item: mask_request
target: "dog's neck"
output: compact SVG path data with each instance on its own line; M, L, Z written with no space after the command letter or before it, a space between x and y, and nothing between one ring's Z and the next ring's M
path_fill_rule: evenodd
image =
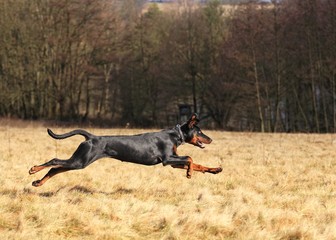
M175 127L175 129L176 129L179 136L179 141L180 139L182 145L183 143L184 145L185 141L184 135L181 129L181 127L178 123Z

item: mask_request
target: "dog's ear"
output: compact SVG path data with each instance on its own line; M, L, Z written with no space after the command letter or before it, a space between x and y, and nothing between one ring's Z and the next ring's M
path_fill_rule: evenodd
M195 113L194 112L190 118L187 123L189 128L192 128L199 123L199 119L197 114Z

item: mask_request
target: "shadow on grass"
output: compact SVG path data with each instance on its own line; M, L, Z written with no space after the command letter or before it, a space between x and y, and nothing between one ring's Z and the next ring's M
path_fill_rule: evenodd
M63 186L59 188L55 191L49 191L37 193L33 191L28 188L24 188L23 190L23 194L31 194L46 198L50 198L57 195L59 192L63 191L65 193L73 193L75 192L87 195L100 194L102 194L108 196L115 196L126 195L134 193L136 191L133 189L131 189L120 187L113 191L109 192L101 191L97 191L84 186L76 185L68 190L62 191L67 188L66 186ZM0 190L0 195L9 195L13 197L15 197L19 194L18 190L12 190L14 189L10 190Z
M134 193L134 189L127 189L129 188L120 187L115 190L111 192L99 191L93 190L83 186L77 185L75 186L68 191L71 192L78 192L90 195L95 194L101 194L109 196L118 195L125 195Z
M49 198L55 196L62 190L66 188L67 187L64 186L60 187L57 191L53 191L43 192L38 194L39 196Z

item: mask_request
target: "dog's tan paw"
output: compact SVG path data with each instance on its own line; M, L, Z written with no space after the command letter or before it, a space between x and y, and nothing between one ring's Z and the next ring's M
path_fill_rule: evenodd
M220 171L221 173L223 169L220 167L216 168L211 171L211 173L216 174L220 173Z
M42 184L43 183L39 180L35 180L37 181L32 182L32 186L37 187L41 186Z
M32 175L30 174L34 174L39 171L37 170L36 166L35 166L33 167L29 170L29 174Z

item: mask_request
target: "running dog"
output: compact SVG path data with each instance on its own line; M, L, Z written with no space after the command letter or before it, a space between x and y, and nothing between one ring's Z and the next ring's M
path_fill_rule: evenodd
M205 135L197 125L199 121L197 114L193 114L188 121L171 129L154 132L128 136L96 136L83 130L76 130L60 135L54 133L49 129L47 130L49 135L56 139L64 139L76 135L80 135L85 137L85 141L81 143L72 156L67 160L62 160L55 158L41 165L35 166L29 170L29 174L34 174L46 168L51 168L47 174L40 180L36 180L31 184L36 187L41 186L52 177L60 173L72 170L82 169L99 159L107 157L114 158L123 161L146 165L154 165L162 163L164 165L170 165L175 168L180 168L188 170L186 174L187 178L191 178L193 171L198 171L216 174L222 171L222 167L212 168L193 163L191 156L177 156L177 147L185 142L204 149L204 144L210 144L213 140Z

